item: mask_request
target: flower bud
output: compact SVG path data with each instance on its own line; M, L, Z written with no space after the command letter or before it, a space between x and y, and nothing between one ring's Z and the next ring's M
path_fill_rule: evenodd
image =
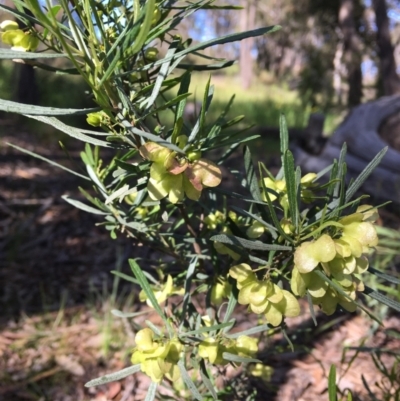
M190 162L192 162L196 161L200 159L202 154L199 150L192 150L187 153L187 157Z
M95 113L90 113L88 114L86 119L87 123L95 127L100 127L104 120L104 113L102 112L97 112Z
M149 61L153 61L157 60L158 53L159 53L158 49L154 47L151 47L146 49L144 55L145 59Z

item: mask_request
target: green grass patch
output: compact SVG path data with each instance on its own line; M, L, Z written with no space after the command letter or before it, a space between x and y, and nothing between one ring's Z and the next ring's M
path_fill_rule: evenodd
M211 119L216 116L225 107L232 95L236 96L230 113L232 117L238 115L242 114L246 116L245 121L258 126L278 126L280 114L284 114L289 127L296 128L304 128L307 124L310 115L313 111L310 106L304 105L297 91L288 89L285 85L262 81L256 78L252 86L248 89L244 89L241 85L240 76L222 75L217 75L212 78L211 83L215 88L213 103L213 107L209 115ZM200 73L193 76L191 88L193 94L192 100L201 101L208 76L209 75ZM338 122L337 120L338 116L334 113L326 114L325 132L329 134L333 131Z

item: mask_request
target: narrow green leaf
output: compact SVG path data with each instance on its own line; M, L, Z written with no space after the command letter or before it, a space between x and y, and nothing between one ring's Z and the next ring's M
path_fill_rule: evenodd
M147 312L149 311L135 312L123 312L119 310L114 309L110 311L114 316L122 318L130 318L135 317L149 313Z
M6 13L13 15L19 20L20 20L26 24L29 25L30 22L33 25L40 25L40 24L39 20L28 14L21 11L25 9L22 6L22 10L20 10L21 8L19 4L18 5L18 1L14 0L13 3L16 8L12 8L5 5L0 2L0 10L2 10L6 11ZM0 49L0 53L2 49ZM33 53L31 54L35 54L37 53Z
M232 134L228 139L223 139L218 137L208 142L206 142L202 148L203 150L216 149L221 147L225 147L237 144L246 143L254 140L261 136L257 134L249 136L247 131L250 127L244 129L236 134Z
M237 338L242 335L246 335L248 336L262 332L269 330L271 327L267 324L263 324L265 325L261 325L245 330L235 333L226 335L229 338Z
M308 234L304 236L301 237L303 241L306 239L307 239L314 236L318 233L325 229L325 228L333 226L338 228L341 229L343 228L343 225L335 221L328 221L318 227ZM309 230L311 226L307 226L306 229Z
M79 190L84 197L90 202L94 205L99 207L99 201L102 206L101 210L105 211L109 210L108 209L105 205L101 203L99 199L97 198L92 197L90 194L81 187L78 187Z
M91 165L87 164L86 167L86 169L91 179L96 185L100 190L105 198L107 198L108 194L106 189Z
M200 362L200 375L203 383L210 393L214 400L218 400L218 396L214 387L209 377L203 358Z
M314 181L318 181L318 179L322 177L326 174L332 170L333 166L333 165L334 164L330 165L325 168L319 172L318 172L316 177Z
M380 401L382 400L378 400L374 394L371 390L366 379L365 378L363 374L361 376L364 387L366 388L368 393L371 400L372 401Z
M121 370L120 371L109 374L90 381L85 384L85 387L92 387L104 384L122 379L128 376L138 372L140 371L140 364L137 364Z
M158 314L163 320L166 324L169 328L169 322L160 306L157 301L148 281L146 277L143 273L140 267L134 259L129 259L129 263L132 270L142 289L145 293L147 297L150 301L153 307Z
M203 398L197 389L196 386L192 380L185 367L184 362L185 361L180 360L177 364L180 370L182 378L185 384L191 392L194 398L200 401L204 400L203 399Z
M234 311L235 307L237 304L237 299L233 293L232 291L230 292L227 308L223 319L223 323L224 323L228 322L231 316ZM227 330L225 329L222 331L226 332Z
M206 49L206 48L222 44L240 41L247 38L261 36L265 34L274 32L280 29L280 26L276 25L276 26L265 27L247 31L246 32L236 33L231 34L220 37L191 46L175 54L173 58L178 58L184 55L192 54L193 52ZM155 62L148 66L148 69L160 65L167 60L163 59Z
M365 289L364 293L374 299L381 303L390 307L398 312L400 312L400 303L366 286Z
M330 370L328 380L328 387L329 401L337 401L337 395L336 376L336 369L335 365L332 364Z
M128 52L129 56L132 56L139 52L145 42L150 29L152 20L154 15L155 4L156 4L155 0L147 0L143 9L144 14L144 18L143 22L140 26L140 30L138 35L136 35L135 40L133 46L128 47Z
M260 193L258 179L256 175L254 167L250 150L246 145L244 148L244 160L246 175L246 180L251 194L255 200L263 202L262 201L261 195Z
M177 95L180 96L188 93L190 85L191 79L191 73L189 72L185 72L182 76L180 86ZM179 119L184 116L184 110L187 102L187 98L183 98L180 102L176 110L175 119L175 125ZM172 138L172 143L175 143L176 138Z
M134 278L118 271L114 270L110 272L111 273L129 282L131 282L137 285L140 285L138 281Z
M117 215L116 217L118 221L122 226L129 227L139 232L143 232L144 233L148 231L149 229L148 225L142 222L130 221L125 220L121 215Z
M194 71L209 71L223 69L231 66L238 62L234 60L227 60L222 62L214 64L189 64L179 63L177 66L178 70L179 69Z
M257 221L263 225L269 232L273 238L274 240L278 237L276 232L278 232L276 228L270 224L266 222L256 215L245 210L241 208L237 207L233 205L231 208L241 214L251 218Z
M294 158L290 150L286 150L286 151L283 157L285 161L284 164L284 173L286 184L291 220L295 227L297 232L299 225L299 218L298 201L297 203L298 195L298 188L296 185L296 175L295 171Z
M337 216L339 212L346 202L345 198L346 190L346 183L347 169L347 165L348 164L344 163L341 165L341 169L339 169L339 173L341 174L340 179L340 184L339 189L340 187L339 201L338 208L336 208L332 214L333 216Z
M210 75L205 88L204 92L202 105L199 118L199 129L201 138L205 137L204 136L204 133L205 119L213 97L214 91L214 86L211 86L211 75ZM190 139L189 137L189 141L190 143ZM192 141L194 140L193 138Z
M331 172L330 176L329 181L333 183L337 178L338 174L338 164L336 159L335 159L333 164L329 167L331 167ZM331 184L327 191L327 195L330 197L333 196L334 191L335 189L335 185Z
M267 265L269 262L263 259L256 257L252 255L248 255L249 260L255 263L257 263L261 266L263 265Z
M376 269L370 266L368 270L368 272L376 276L394 284L400 284L400 279L392 276L385 273L383 273ZM396 254L398 254L398 251L396 251Z
M117 114L120 119L122 125L133 134L142 137L166 147L181 154L183 153L182 149L168 141L164 140L160 137L156 135L141 130L131 125L130 122L123 118L122 114Z
M85 115L89 113L94 112L99 110L99 108L79 109L67 109L50 107L34 106L36 105L24 104L20 103L2 99L0 99L0 110L3 111L32 116L34 115L43 116L58 116L81 115Z
M152 93L140 106L146 109L144 113L148 112L155 102L159 95L160 90L164 81L167 77L169 68L172 61L172 58L176 51L180 43L180 39L174 39L171 44L167 52L165 57L166 59L165 63L163 63L159 72L156 79Z
M389 147L385 147L375 156L373 160L369 163L355 180L352 185L350 185L346 193L346 202L349 201L356 192L363 184L372 172L378 165L381 161L385 155Z
M180 337L194 336L212 331L215 331L229 327L232 327L233 323L231 321L229 322L223 323L210 326L204 326L200 328L199 329L181 333Z
M202 132L204 125L206 113L210 105L213 95L214 88L210 84L211 77L209 77L206 86L203 98L203 102L201 107L200 114L196 122L196 123L191 132L188 139L188 143L185 147L184 151L194 142L198 134L200 133L200 137L204 136Z
M66 171L83 179L90 181L89 178L66 167L53 161L42 156L36 153L32 152L10 143L6 143L7 145L12 147L24 153L46 162L51 165L55 166Z
M66 54L62 54L41 52L25 52L8 49L0 48L0 59L31 59L46 58L50 59L57 58L66 58L67 56Z
M154 109L154 112L158 112L170 108L176 104L182 102L180 101L185 100L192 95L190 94L192 93L187 93L178 96L166 102L161 106Z
M169 48L165 57L167 60L161 67L160 71L157 76L156 81L152 92L149 98L144 101L141 106L146 108L145 113L148 112L155 102L158 97L161 88L163 83L168 76L168 71L172 61L172 58L176 51L180 43L180 39L174 39L169 47Z
M343 167L345 164L345 159L347 151L347 145L348 144L344 143L341 150L338 163L337 165L338 167L337 175L335 178L337 177L339 179L337 183L335 184L333 194L334 197L337 198L339 197L340 190L343 185L343 180L344 176L343 171Z
M144 401L153 401L155 400L158 384L152 381L147 390L147 393Z
M383 325L382 321L359 302L356 301L352 299L349 295L344 292L342 287L334 282L326 276L323 272L318 270L316 270L312 271L325 281L334 289L341 295L350 301L353 302L370 317L381 325Z
M138 35L140 27L142 21L141 19L144 14L144 8L139 16L138 14L138 20L136 17L128 19L128 22L119 35L116 39L112 46L108 48L106 57L111 58L118 47L120 47L124 52L128 49L132 48L132 43ZM123 57L126 57L125 53Z
M152 321L146 320L145 321L146 325L152 330L157 334L155 335L162 336L162 332L159 327L158 327L151 322Z
M117 47L115 55L113 59L109 64L107 69L104 73L101 79L97 84L96 82L96 86L99 90L103 85L116 70L117 65L121 58L121 49Z
M95 145L105 147L109 147L113 146L110 143L94 138L82 133L83 130L73 127L69 126L65 124L53 117L36 116L24 114L26 116L52 126L72 137L81 141Z
M271 250L278 251L292 251L293 249L292 247L280 245L270 244L265 244L260 241L254 241L230 235L223 234L219 234L210 238L210 240L220 242L226 244L242 247L246 249L258 250L273 251Z
M207 5L202 6L201 9L222 10L241 10L244 8L241 6L236 6L230 5L224 6L220 6L214 5L216 6L205 4Z
M96 209L81 202L70 198L69 197L68 195L63 195L62 197L65 201L69 203L75 207L86 212L99 215L107 215L111 213L104 212L100 210Z
M240 355L233 354L226 352L225 351L222 355L224 359L225 359L232 362L241 363L259 363L262 362L258 359L246 357L238 356Z
M287 122L284 114L281 114L280 117L279 121L280 133L280 147L281 159L282 167L276 178L278 179L282 179L284 175L285 163L285 155L286 153L289 149L289 134L287 124Z
M122 198L130 194L135 193L137 192L136 188L129 188L129 186L127 183L120 188L108 196L105 200L105 204L107 205L111 203L115 200L119 198Z
M225 129L237 124L242 121L245 117L244 115L240 115L236 117L223 124L221 127L223 129Z
M209 192L222 194L228 196L232 198L240 199L246 202L264 206L266 206L266 203L262 201L258 201L249 197L243 196L242 194L238 193L232 191L217 187L209 188Z
M219 165L223 165L228 158L239 148L240 144L241 143L237 143L233 144L226 150L225 151L219 159L217 163Z
M194 257L191 261L187 270L186 275L184 286L185 293L184 294L182 309L182 316L185 317L186 315L187 308L191 297L190 292L192 280L194 275L196 266L198 261L198 257Z

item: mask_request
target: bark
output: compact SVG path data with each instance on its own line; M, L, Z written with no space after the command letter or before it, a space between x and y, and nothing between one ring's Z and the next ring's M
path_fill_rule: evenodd
M377 30L377 36L376 34L379 60L379 93L386 95L391 95L400 92L400 79L396 71L396 64L394 56L394 49L391 40L389 25L389 20L387 14L387 6L385 0L373 0L373 6L375 14Z
M343 144L347 143L347 152L346 159L348 175L347 181L357 178L377 153L389 144L380 135L381 127L393 116L400 112L400 94L387 97L382 97L376 101L363 104L353 109L329 139L319 156L315 156L299 146L293 149L296 161L301 167L303 172L319 172L339 158ZM391 200L398 208L400 204L400 151L390 146L379 166L373 171L363 186L363 190L381 200Z
M362 97L362 74L361 69L362 55L362 45L355 25L354 12L355 0L341 0L341 3L339 11L339 23L342 34L343 46L343 59L347 70L348 90L348 97L347 102L349 107L355 106L361 103Z
M239 62L241 82L244 89L248 89L251 85L253 78L253 60L251 52L253 48L255 43L254 38L248 38L240 42L240 58ZM241 26L241 32L245 31L255 29L256 19L256 5L255 1L249 1L245 0L244 8L241 12L241 18L240 22Z
M342 96L342 79L343 65L342 61L344 48L342 40L337 45L333 62L333 68L334 66L333 75L333 87L336 99L337 105L343 105Z

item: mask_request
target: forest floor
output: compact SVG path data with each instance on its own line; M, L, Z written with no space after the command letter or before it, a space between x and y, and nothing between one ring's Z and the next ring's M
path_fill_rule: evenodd
M0 119L0 367L0 400L9 401L33 400L38 401L143 401L148 383L143 375L137 374L115 383L88 389L83 384L91 379L123 368L129 364L129 355L134 343L134 328L128 321L111 316L110 309L137 311L136 294L130 286L118 282L109 271L119 270L129 274L128 259L146 251L135 249L127 239L121 238L111 241L106 231L96 225L98 218L75 209L60 198L66 193L79 198L77 186L81 184L76 177L7 146L9 142L71 167L79 157L79 151L71 149L72 162L52 143L35 143L30 133L15 129ZM259 358L275 369L271 381L267 383L251 379L248 385L260 389L257 400L302 401L328 401L327 387L330 364L337 366L339 389L351 389L355 400L375 400L365 387L364 380L379 401L394 400L400 395L400 367L394 365L396 352L400 349L400 315L385 315L384 326L378 326L363 314L336 314L330 318L318 316L319 326L315 328L309 315L305 312L301 317L290 320L289 335L296 349L292 353L283 339L277 336L269 340ZM394 367L394 382L390 383L378 368L384 365L389 370ZM373 360L373 350L380 350L381 365ZM240 323L241 328L249 328L254 322L243 319ZM228 371L224 386L235 380ZM400 227L399 217L390 214L390 219L395 219Z

